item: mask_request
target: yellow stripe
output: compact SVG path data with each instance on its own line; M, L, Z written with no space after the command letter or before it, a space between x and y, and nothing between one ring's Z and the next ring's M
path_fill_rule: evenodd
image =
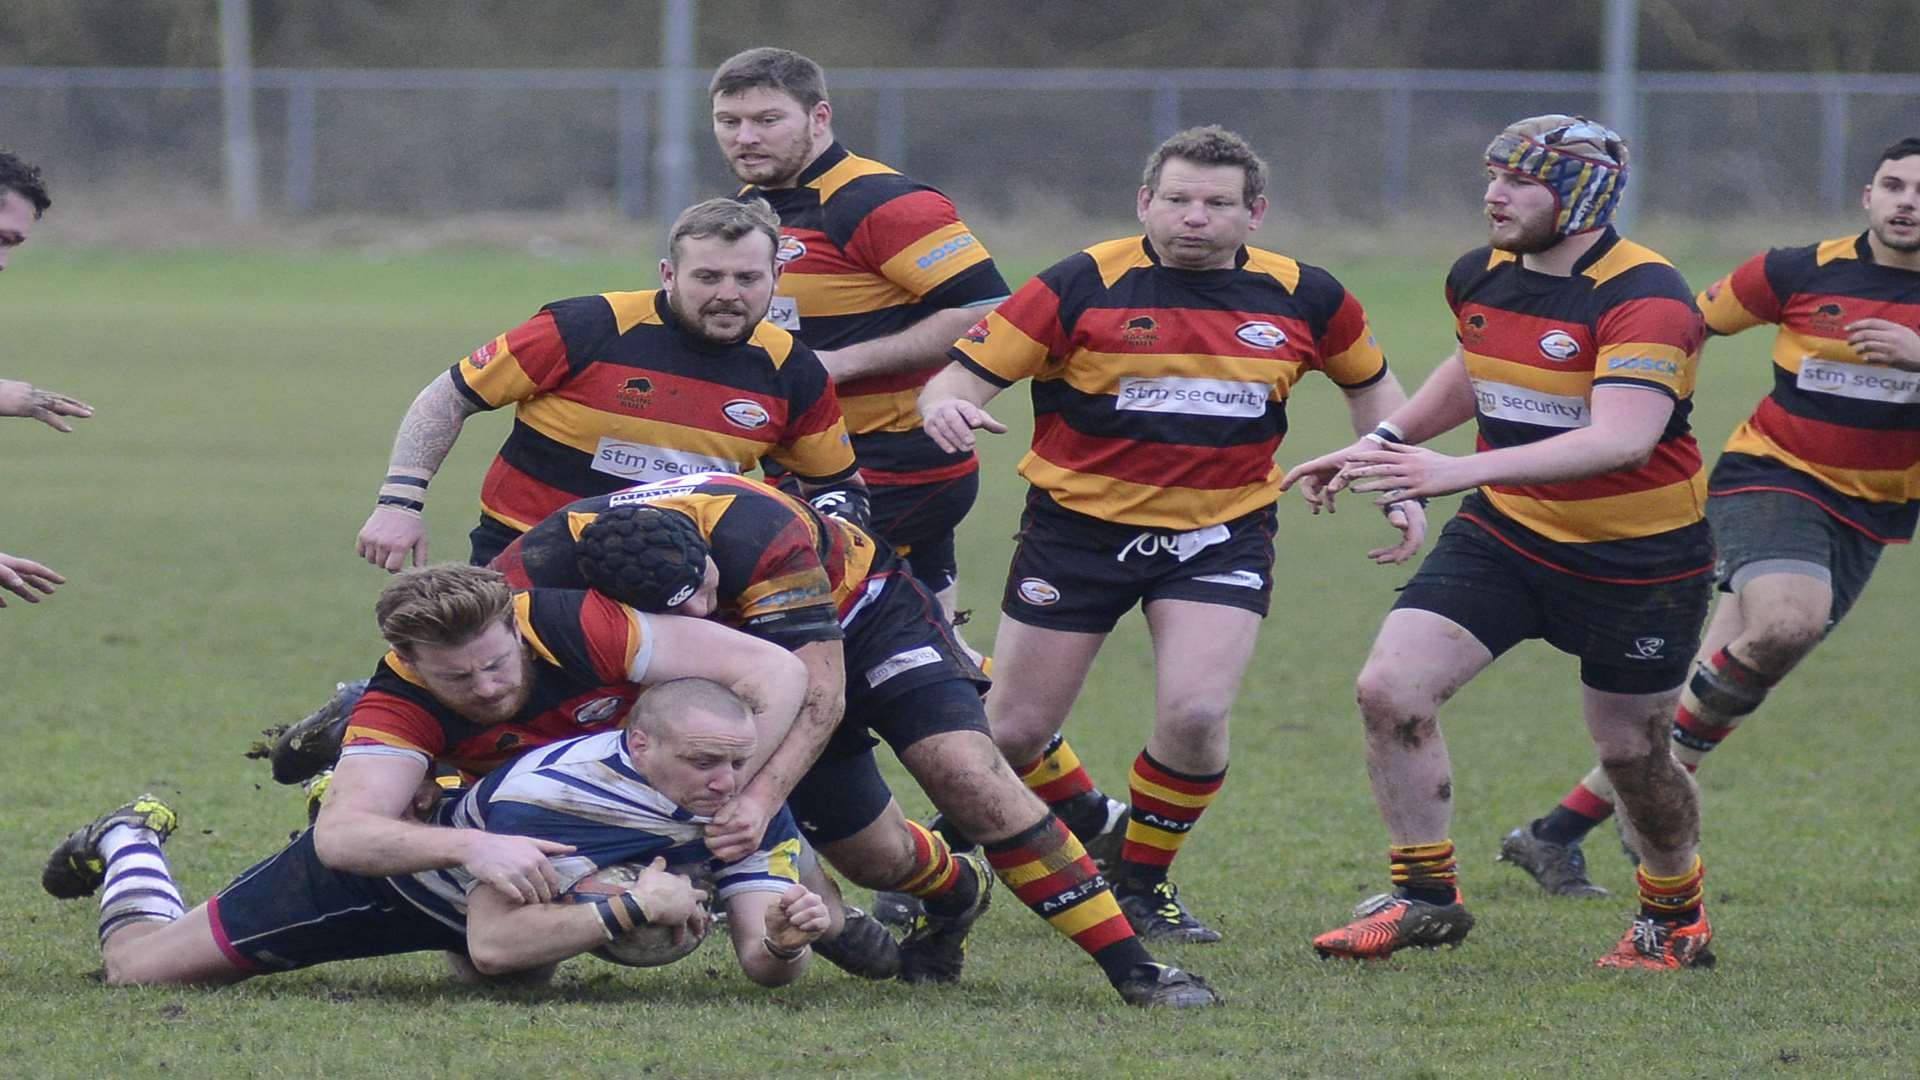
M470 356L461 360L459 365L462 377L468 388L492 406L497 407L529 398L538 391L537 385L526 374L507 346L504 336L496 339L497 351L484 368L475 369Z
M1186 833L1174 833L1143 824L1137 821L1131 821L1126 832L1126 842L1139 844L1167 851L1177 851L1186 838Z
M560 666L557 658L540 638L531 624L531 593L523 592L513 595L513 605L515 618L521 632L522 639L542 657L555 666Z
M1586 365L1564 370L1539 368L1470 351L1463 351L1467 372L1471 377L1568 397L1585 397L1590 389L1594 375L1592 368Z
M621 610L627 620L629 626L621 669L624 674L632 672L635 658L646 641L645 630L640 612L621 604Z
M845 185L864 176L894 174L895 170L879 162L849 154L846 158L808 185L818 190L820 200L823 204Z
M829 602L831 591L827 575L821 570L805 570L757 582L740 594L737 603L741 619L748 619L773 611L787 610L812 604Z
M1599 284L1636 267L1649 264L1671 266L1670 261L1652 250L1632 241L1622 239L1597 261L1583 272L1583 276Z
M1766 322L1744 306L1737 297L1730 274L1696 296L1696 305L1702 313L1710 332L1719 335L1731 335Z
M1020 474L1070 510L1111 522L1185 531L1225 522L1275 503L1279 470L1272 469L1265 480L1231 489L1205 490L1182 487L1153 487L1102 476L1073 472L1049 462L1030 451L1019 465Z
M1062 933L1071 937L1112 918L1120 914L1116 901L1108 893L1090 899L1049 918L1047 922Z
M351 742L357 740L370 740L389 746L425 753L430 753L408 739L391 733L350 724L343 735L343 742Z
M1607 345L1600 349L1594 367L1595 377L1629 378L1666 387L1681 398L1689 397L1694 391L1697 369L1697 354L1670 345L1646 342L1622 342ZM1633 361L1648 360L1669 362L1675 370L1671 372L1652 369L1633 363L1617 368L1611 366L1615 360Z
M1427 859L1452 854L1453 842L1450 839L1427 844L1403 845L1390 845L1390 856L1396 860L1402 858L1412 860Z
M1486 489L1480 489L1501 512L1550 540L1569 543L1585 543L1640 538L1680 528L1701 520L1706 494L1706 478L1703 469L1688 479L1651 490L1601 498L1550 502Z
M659 289L627 292L616 292L601 294L611 308L615 321L617 333L624 334L635 326L643 324L659 325L662 321L656 307L656 299Z
M886 308L910 304L919 299L916 294L884 278L868 274L806 274L789 271L782 275L778 291L780 295L795 299L804 329L807 318L865 314Z
M1064 846L1042 857L1003 871L997 871L1003 882L1011 889L1018 889L1056 873L1078 861L1085 853L1076 840L1071 851Z
M845 422L851 434L912 431L922 427L922 419L917 409L918 387L891 392L855 395L843 394L839 397Z
M1191 808L1205 808L1216 798L1217 792L1199 795L1195 795L1159 785L1143 777L1137 772L1133 772L1130 777L1130 786L1134 791L1171 804Z
M1824 266L1836 260L1857 258L1856 238L1851 236L1824 241L1817 246L1815 256L1817 265Z
M973 235L965 223L956 221L930 232L884 262L879 269L882 276L911 290L917 297L924 296L965 270L990 259L990 254L976 236L971 243L921 267L920 260L939 248L960 237Z
M1748 420L1736 428L1724 450L1768 458L1814 477L1843 494L1879 503L1899 503L1920 498L1920 463L1906 470L1845 470L1808 461L1784 449L1763 434Z
M1265 274L1274 278L1290 293L1296 291L1301 275L1300 265L1296 260L1278 253L1258 248L1249 248L1245 270Z
M1084 250L1093 259L1103 284L1110 288L1129 270L1153 265L1145 252L1140 235L1104 242Z
M822 477L835 475L851 467L855 460L843 419L823 431L794 440L788 447L768 447L766 454L795 472L804 476Z
M997 309L986 317L986 342L977 342L967 338L961 339L954 345L975 364L1010 384L1043 371L1049 359L1047 347L1010 322Z
M709 429L624 416L600 410L554 395L541 395L519 406L516 417L547 437L589 454L596 451L602 436L652 446L672 447L676 450L732 460L742 470L751 469L770 444L763 441L716 432Z
M1027 771L1020 774L1021 780L1030 787L1042 786L1070 773L1082 765L1076 753L1068 742L1063 740L1054 751L1037 759Z
M1678 875L1667 877L1658 876L1648 873L1643 868L1640 872L1641 879L1650 887L1671 891L1691 883L1691 879L1703 871L1702 857L1697 853L1689 869Z
M1071 363L1060 375L1067 383L1085 394L1116 395L1122 378L1156 378L1179 377L1254 383L1275 386L1272 398L1283 401L1289 389L1298 382L1305 367L1302 361L1276 360L1272 358L1237 357L1206 354L1115 353L1081 350L1075 352Z

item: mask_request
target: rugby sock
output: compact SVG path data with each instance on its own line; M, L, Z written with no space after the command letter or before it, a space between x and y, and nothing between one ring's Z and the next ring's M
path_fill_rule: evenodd
M1675 757L1690 771L1696 770L1704 756L1715 748L1750 714L1758 708L1780 677L1760 672L1731 654L1729 647L1722 647L1699 666L1683 692L1672 730Z
M1078 840L1059 818L1050 814L1032 827L1004 840L983 846L985 853L1001 882L1034 912L1092 956L1114 985L1125 981L1135 965L1153 961L1120 910L1109 887Z
M1459 898L1457 886L1457 864L1453 842L1448 839L1437 843L1409 845L1391 845L1389 849L1390 880L1397 893L1406 898L1441 905L1457 902Z
M1530 829L1536 838L1558 844L1578 843L1594 828L1610 818L1614 811L1611 786L1600 768L1596 767L1581 782L1577 783L1549 814L1533 822Z
M920 899L929 913L942 916L954 915L966 910L976 899L978 888L985 884L975 880L975 875L963 872L943 838L917 823L908 820L907 825L915 843L915 865L906 877L889 887L889 891L905 893Z
M1117 876L1123 890L1143 890L1167 878L1168 869L1193 826L1218 794L1227 770L1205 776L1178 773L1156 762L1144 749L1136 759L1130 777L1131 812Z
M1643 864L1637 871L1636 876L1643 915L1675 923L1693 922L1704 899L1704 865L1697 854L1689 870L1673 877L1661 877L1650 874Z
M1072 748L1061 735L1055 734L1040 757L1014 770L1021 779L1072 831L1084 843L1099 835L1107 823L1107 797L1097 789Z
M1716 726L1704 721L1683 703L1676 710L1672 732L1674 757L1690 772L1696 772L1703 758L1714 749L1739 726L1740 717L1725 718L1728 722Z
M122 824L109 828L97 845L104 864L99 935L103 943L114 932L133 923L147 921L172 922L184 914L184 903L165 860L158 835L150 829Z

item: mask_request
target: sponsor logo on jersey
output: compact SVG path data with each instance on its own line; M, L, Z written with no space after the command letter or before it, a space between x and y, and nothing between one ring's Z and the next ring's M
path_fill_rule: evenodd
M800 239L790 234L784 234L780 237L775 256L779 263L784 264L792 262L806 255L808 249Z
M1590 406L1584 397L1547 394L1533 389L1475 378L1473 385L1478 412L1484 417L1563 429L1583 428L1591 423Z
M1156 320L1149 316L1142 315L1129 318L1123 326L1122 333L1123 344L1129 348L1144 348L1156 344L1158 340L1158 329Z
M952 238L916 259L916 266L920 269L925 270L949 257L974 245L977 239L969 232Z
M797 310L797 301L791 297L774 296L771 301L765 321L790 332L798 331L802 325Z
M1024 601L1035 606L1050 606L1061 600L1061 593L1055 586L1043 579L1029 577L1019 581L1016 588L1019 595Z
M1235 336L1240 340L1257 348L1266 349L1276 348L1287 341L1287 336L1276 324L1264 321L1250 321L1242 324L1235 330Z
M940 662L942 657L938 650L931 646L924 646L897 654L867 670L865 677L871 688L875 688L894 677L905 672Z
M766 426L772 419L766 408L757 402L747 399L736 399L726 403L721 410L731 423L748 430L755 430Z
M1680 372L1679 364L1671 359L1647 357L1615 357L1610 359L1607 366L1609 371L1642 371L1677 376Z
M483 369L494 359L498 352L499 338L487 342L471 353L467 359L468 364L475 370Z
M631 480L649 482L673 479L695 473L719 472L732 474L739 471L734 460L603 437L598 440L591 465L594 470Z
M1920 373L1890 368L1806 357L1802 360L1796 380L1797 387L1803 391L1833 395L1859 400L1893 403L1920 403Z
M612 720L619 714L624 703L621 697L600 697L587 702L575 709L573 714L575 722L582 727L595 726Z
M1258 418L1266 413L1271 386L1263 382L1221 380L1171 376L1158 378L1129 376L1119 379L1115 407L1119 410L1239 418Z
M1538 342L1539 351L1549 359L1561 362L1565 362L1575 358L1582 352L1579 343L1573 336L1562 330L1552 330L1543 335Z
M650 378L643 376L637 376L625 380L615 394L616 400L621 407L637 412L643 410L651 404L654 388Z

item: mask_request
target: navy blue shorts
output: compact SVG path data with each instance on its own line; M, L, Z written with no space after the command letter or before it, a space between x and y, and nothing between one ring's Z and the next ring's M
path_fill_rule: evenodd
M1271 602L1276 513L1272 506L1216 526L1183 532L1115 524L1064 509L1037 489L1029 494L1003 596L1002 613L1020 622L1047 629L1107 634L1132 607L1160 599L1177 599L1241 608L1265 617Z
M951 585L957 576L956 529L978 499L979 475L977 470L950 479L915 485L873 485L870 489L871 525L869 531L889 543L908 564L911 572L935 594Z
M471 565L484 567L489 565L495 557L522 534L509 526L489 516L483 515L474 529L470 531L469 538L471 548L470 561Z
M1753 577L1770 572L1808 572L1827 581L1833 593L1827 629L1837 625L1861 596L1886 546L1831 514L1814 501L1786 491L1751 491L1708 496L1705 513L1713 531L1718 552L1716 575L1721 591L1735 592Z
M466 951L465 934L432 917L404 899L386 879L345 874L326 867L316 855L310 828L277 854L254 865L208 901L210 924L219 948L234 964L252 973L284 972L328 962L430 950Z
M1393 609L1430 610L1464 627L1497 658L1522 640L1538 638L1581 659L1581 682L1594 689L1623 695L1666 692L1685 683L1700 637L1712 590L1710 575L1703 573L1677 581L1650 585L1605 583L1574 577L1520 555L1471 522L1458 517L1450 521L1410 582L1401 591Z

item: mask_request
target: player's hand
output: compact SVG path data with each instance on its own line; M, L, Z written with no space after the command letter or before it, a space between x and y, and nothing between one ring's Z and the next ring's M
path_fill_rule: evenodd
M674 941L684 943L686 934L705 934L707 892L694 886L688 878L667 870L664 858L656 857L653 862L641 871L633 885L627 890L638 902L648 923L663 926L674 926Z
M1403 533L1401 542L1395 546L1372 549L1367 555L1377 564L1386 565L1403 563L1417 551L1424 540L1428 526L1425 508L1416 500L1410 498L1391 504L1386 510L1387 522Z
M829 911L825 900L802 885L794 884L766 911L766 935L776 945L784 949L797 949L813 943L825 933L831 922Z
M356 549L358 556L395 574L404 568L407 556L411 552L415 566L425 566L428 559L428 545L424 519L418 513L389 506L378 506L371 514L358 534Z
M65 433L74 430L62 417L88 418L93 415L93 407L77 399L35 387L29 383L17 380L0 380L0 416L23 417L37 419L58 431Z
M1298 484L1312 514L1317 515L1323 510L1329 513L1335 512L1335 494L1345 486L1342 470L1353 455L1367 449L1377 448L1379 444L1367 439L1362 439L1340 449L1295 466L1287 472L1281 481L1279 490L1285 492Z
M477 830L459 830L467 835L468 851L462 867L478 880L523 903L548 902L559 892L560 881L547 856L574 852L574 846L522 836L490 833Z
M976 444L974 429L984 430L994 434L1004 434L1008 429L979 406L959 398L946 398L929 403L921 409L924 429L944 451L951 453L973 450Z
M742 794L729 801L704 828L704 838L708 848L716 858L723 862L731 862L745 857L758 849L772 815L772 810L762 805L757 798Z
M0 589L13 592L29 603L39 603L39 596L34 593L52 594L57 586L66 583L64 576L33 560L0 553ZM0 609L6 606L4 596L0 596Z
M1383 508L1402 499L1448 495L1476 486L1468 459L1400 443L1387 443L1352 454L1334 482L1355 491L1375 494L1375 505Z
M1920 333L1913 328L1884 319L1866 318L1848 324L1848 345L1858 357L1871 363L1883 364L1910 371L1920 371Z

